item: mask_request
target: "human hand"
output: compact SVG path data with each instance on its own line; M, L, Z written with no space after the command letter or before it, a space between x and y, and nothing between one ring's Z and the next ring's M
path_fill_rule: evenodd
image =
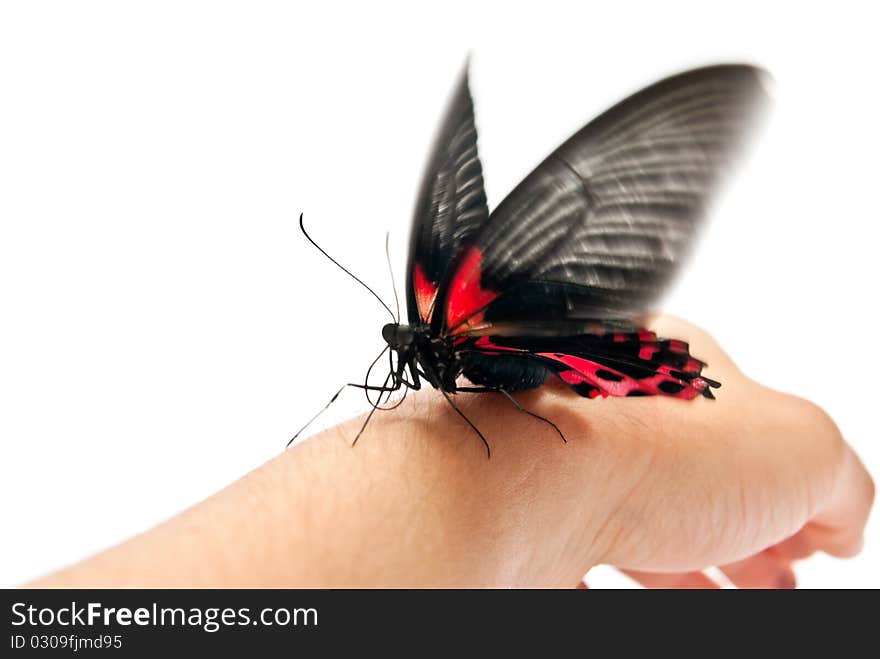
M507 443L516 442L513 481L522 484L504 496L513 509L524 503L543 512L539 519L522 519L527 530L511 553L526 558L519 567L521 583L564 585L593 563L615 565L647 587L718 587L702 570L715 565L738 587L795 587L794 562L820 550L842 558L858 553L875 492L872 479L827 414L810 402L763 387L742 374L708 334L680 320L661 316L650 326L658 335L688 340L692 353L709 363L707 375L724 383L717 400L678 401L665 398L607 399L593 406L571 395L564 387L520 397L522 405L557 422L571 441L564 451L547 444L554 436L535 422L519 419L533 429L515 433L528 439L513 438L508 430L493 445L499 462L509 460ZM480 418L480 404L474 402L473 417ZM504 412L505 424L515 412Z
M699 569L717 565L737 587L794 587L793 563L818 551L839 557L850 557L861 551L863 531L873 502L874 484L869 474L828 415L810 402L763 387L742 374L708 334L678 319L660 317L651 327L660 334L689 340L695 353L710 364L709 374L724 383L716 401L704 401L693 413L678 406L664 406L660 399L644 399L644 405L655 407L654 414L634 410L626 416L658 426L659 433L650 442L653 455L644 476L630 492L605 531L607 535L617 534L601 561L627 569L627 573L647 587L716 587Z
M724 383L715 400L686 401L664 397L584 400L558 384L515 395L522 406L557 423L569 441L565 445L548 425L517 411L501 394L458 395L457 403L492 443L492 459L487 461L482 443L435 390L418 392L392 413L378 413L356 447L349 446L363 419L352 420L300 443L205 501L132 540L33 584L40 586L532 586L575 587L593 565L616 565L648 587L711 587L716 584L700 571L718 565L738 587L794 586L793 562L818 550L845 557L857 553L873 498L873 481L829 417L816 405L759 385L742 374L707 334L679 320L663 317L650 325L659 335L689 340L692 353L709 364L705 374Z

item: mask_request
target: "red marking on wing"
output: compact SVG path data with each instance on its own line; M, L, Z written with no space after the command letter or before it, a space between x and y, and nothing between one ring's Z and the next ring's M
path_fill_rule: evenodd
M420 264L416 263L413 272L413 280L414 290L418 311L421 318L425 323L430 323L434 305L437 294L437 285L429 280L426 276Z
M563 381L570 385L575 385L583 383L593 384L593 382L580 373L574 370L566 370L568 371L563 371L558 374ZM606 398L609 394L605 390L599 389L594 387L589 390L588 397L592 399L601 395Z
M670 351L682 354L687 354L689 347L687 343L683 341L675 339L668 340L668 348Z
M633 378L614 368L582 357L551 352L533 353L520 349L497 345L487 335L475 340L475 347L488 351L527 353L565 365L568 369L558 371L558 377L569 385L588 384L595 388L588 393L590 398L614 396L626 396L634 392L650 395L663 395L690 400L701 394L709 385L704 379L698 376L688 382L672 374L676 372L691 374L698 373L703 364L691 356L683 368L676 369L668 365L657 365L655 374L646 378ZM678 385L682 389L674 392L662 389L661 385L669 386ZM675 348L687 350L687 345L677 340ZM599 377L597 371L602 371L606 377ZM614 334L614 340L619 342L618 335ZM652 348L652 354L660 349ZM650 339L647 335L639 338ZM607 378L610 373L614 379ZM652 332L651 336L656 339Z
M598 388L603 396L626 396L635 391L651 395L666 395L690 400L699 395L707 384L700 378L696 378L689 383L670 374L673 369L667 366L659 366L655 375L647 378L635 379L611 367L583 358L570 355L558 356L554 353L536 353L541 357L565 364L571 369L559 373L559 377L569 384L586 383ZM680 391L671 393L660 388L663 383L681 385ZM603 378L596 374L600 371L614 375L614 379Z
M494 344L489 336L480 336L474 343L475 347L485 350L509 351L516 352L527 352L522 349L502 346Z
M466 331L482 325L484 312L482 308L498 297L499 293L489 290L483 289L481 285L481 273L482 253L477 247L471 247L465 254L450 282L446 313L446 325L456 333Z

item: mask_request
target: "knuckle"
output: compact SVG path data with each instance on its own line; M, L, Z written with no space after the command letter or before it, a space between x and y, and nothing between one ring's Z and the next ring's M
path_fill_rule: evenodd
M816 403L802 398L793 397L796 415L802 429L801 435L804 440L804 448L815 454L814 457L823 464L836 470L843 464L847 451L846 443L838 426L828 412Z

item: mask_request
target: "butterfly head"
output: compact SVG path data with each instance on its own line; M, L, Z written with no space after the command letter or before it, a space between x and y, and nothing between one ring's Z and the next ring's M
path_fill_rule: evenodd
M406 325L395 323L389 323L383 326L382 331L383 338L391 349L396 350L405 350L414 344L415 336L412 328Z

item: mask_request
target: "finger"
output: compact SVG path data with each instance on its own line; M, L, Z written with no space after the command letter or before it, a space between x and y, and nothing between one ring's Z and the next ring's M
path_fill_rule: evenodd
M796 585L796 578L788 559L771 548L746 559L719 567L725 576L738 588L754 588L793 589Z
M703 573L698 571L681 573L663 573L645 572L630 570L621 570L621 572L646 588L659 589L719 589L720 585Z
M806 525L795 534L772 548L773 554L790 563L808 557L819 550L838 557L849 557L858 553L862 547L864 530L872 505L875 494L874 483L864 466L850 447L844 446L845 453L836 480L827 501Z
M809 543L817 549L837 557L850 557L860 552L862 546L864 529L868 519L875 495L875 486L873 480L860 460L850 447L846 446L841 469L838 475L829 500L819 513L814 516L802 532Z
M814 554L817 550L815 540L811 538L811 531L809 523L797 533L789 538L779 543L773 547L775 553L789 563L806 558Z
M847 556L857 553L861 546L862 534L874 500L875 486L869 474L857 456L847 444L841 440L839 444L845 455L841 461L841 469L836 481L836 488L811 523L809 534L815 541L823 543L820 549L834 555ZM674 336L695 344L702 350L733 365L729 358L707 332L677 317L668 315L658 315L650 318L649 326L659 334ZM786 548L799 554L797 558L803 557L809 548L804 546L802 537ZM840 434L833 422L825 415L821 415L829 428L823 433L826 437ZM785 397L796 402L800 399Z

